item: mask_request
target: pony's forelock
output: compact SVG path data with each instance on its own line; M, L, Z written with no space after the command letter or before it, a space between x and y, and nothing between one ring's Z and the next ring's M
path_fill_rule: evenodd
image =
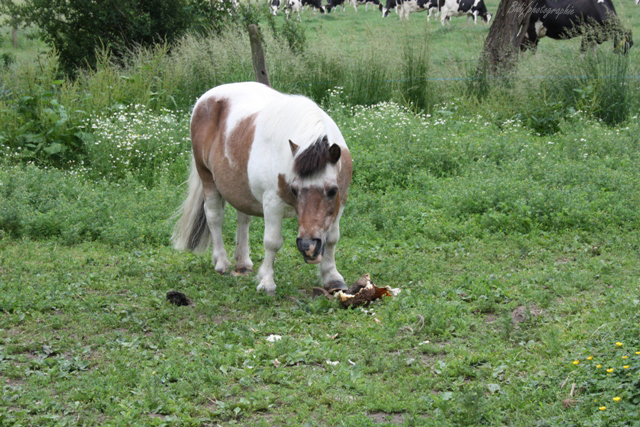
M294 172L303 179L311 176L324 169L330 160L329 144L326 136L322 136L298 155L295 157L294 164Z

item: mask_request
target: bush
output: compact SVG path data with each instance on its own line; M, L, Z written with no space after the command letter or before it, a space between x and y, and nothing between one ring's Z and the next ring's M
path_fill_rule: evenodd
M190 24L190 18L187 0L114 0L107 2L98 2L91 0L26 0L20 11L28 24L34 24L40 29L43 40L58 52L62 70L69 74L74 74L77 68L96 65L96 50L107 48L118 58L122 57L127 50L139 45L148 46L160 41L172 42L184 34Z

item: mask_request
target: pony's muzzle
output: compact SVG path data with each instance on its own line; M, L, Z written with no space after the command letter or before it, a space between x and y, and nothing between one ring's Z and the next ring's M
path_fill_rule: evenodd
M296 243L299 250L307 263L314 264L321 262L323 251L323 243L321 239L315 239L297 238Z

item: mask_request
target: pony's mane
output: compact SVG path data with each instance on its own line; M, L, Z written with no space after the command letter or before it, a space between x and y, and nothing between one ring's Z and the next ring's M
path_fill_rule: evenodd
M312 144L297 156L294 161L294 172L301 177L304 178L308 177L324 169L330 160L329 145L328 140L326 136L321 136Z

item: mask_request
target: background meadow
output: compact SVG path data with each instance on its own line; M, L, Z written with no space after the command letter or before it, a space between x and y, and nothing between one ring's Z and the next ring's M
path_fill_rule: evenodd
M21 54L4 47L13 57L0 73L0 359L0 425L335 426L624 426L640 424L639 266L640 142L637 50L619 58L606 42L595 55L580 56L579 41L542 41L537 55L523 55L516 76L483 82L472 78L487 27L455 17L447 28L416 13L406 22L362 8L323 15L304 12L300 23L259 15L273 85L280 90L306 94L321 104L338 123L354 157L354 176L341 226L337 265L349 284L368 271L377 285L402 288L401 295L362 309L343 310L333 301L311 297L311 288L318 285L315 268L303 263L294 245L297 223L288 219L284 225L285 243L276 260L276 297L256 293L253 279L216 275L209 256L175 252L169 245L174 212L183 199L189 161L188 116L195 98L216 83L254 79L247 35L232 29L220 36L186 36L175 45L133 51L126 63L115 64L105 51L96 68L69 80L59 73L55 56L36 40L22 39ZM252 222L250 242L255 265L263 259L261 218ZM640 8L622 1L614 3L625 24L637 30ZM195 305L175 308L165 301L168 290L183 291ZM230 252L235 232L235 212L228 208L224 235ZM487 2L492 13L498 2Z

